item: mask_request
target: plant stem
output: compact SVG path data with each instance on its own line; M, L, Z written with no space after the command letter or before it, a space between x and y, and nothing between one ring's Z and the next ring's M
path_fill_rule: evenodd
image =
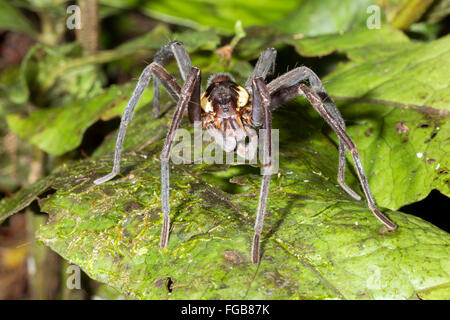
M81 28L76 31L77 39L81 44L83 48L86 53L92 53L98 50L99 27L98 6L98 0L78 0L78 4L80 8L81 14Z
M402 8L394 18L391 24L396 28L403 30L409 29L410 25L419 20L420 18L425 12L428 8L433 2L433 0L411 0Z

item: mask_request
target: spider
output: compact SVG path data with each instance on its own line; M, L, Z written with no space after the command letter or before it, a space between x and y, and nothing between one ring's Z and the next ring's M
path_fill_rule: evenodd
M326 92L318 76L306 66L298 67L265 84L266 77L274 72L276 55L276 50L272 48L265 49L260 56L251 75L243 86L236 84L232 76L224 72L215 74L209 77L205 92L201 87L201 72L199 68L192 66L190 57L183 43L173 40L157 52L153 62L143 70L122 117L116 144L112 172L94 181L97 186L115 177L119 172L122 147L127 128L139 99L150 80L154 79L154 116L159 116L159 90L161 83L177 105L161 154L161 193L163 218L160 242L160 247L165 248L168 242L170 218L169 195L169 158L177 129L187 106L189 120L191 124L200 123L203 130L217 129L220 134L213 136L217 143L222 138L231 138L232 144L225 144L225 148L230 149L236 148L238 152L245 136L245 131L250 128L258 129L263 127L264 141L262 163L263 170L251 252L252 262L258 265L260 258L260 240L267 203L272 171L271 128L271 112L285 102L301 95L307 98L313 107L331 127L338 136L339 146L338 182L345 191L356 200L361 200L360 196L344 183L346 161L345 150L350 151L369 209L391 232L398 227L377 209L356 146L346 132L345 123L339 111ZM177 81L163 66L168 60L175 58L184 83L181 87ZM311 89L303 83L306 79L310 83Z

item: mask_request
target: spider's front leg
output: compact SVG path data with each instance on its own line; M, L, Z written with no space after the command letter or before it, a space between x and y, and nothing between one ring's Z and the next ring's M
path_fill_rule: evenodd
M262 231L267 202L272 171L271 131L272 127L271 120L271 112L270 107L271 101L270 94L266 86L262 77L258 77L252 80L253 108L252 120L258 123L263 123L264 143L263 147L262 172L263 177L261 183L258 207L256 220L254 228L254 235L251 254L253 264L258 264L260 257L260 235ZM264 119L257 119L258 117Z
M192 67L191 59L183 43L178 41L171 41L166 45L162 48L155 54L154 61L155 62L162 66L168 63L169 60L175 58L183 81L185 81ZM159 117L160 113L160 85L161 83L158 77L153 77L154 82L153 109L153 117L155 118Z
M169 191L169 162L172 146L175 139L176 131L180 124L185 109L189 104L189 116L192 122L193 119L197 120L196 118L200 111L201 74L200 69L196 67L192 67L181 90L180 96L177 105L170 128L167 135L160 158L161 160L161 182L162 186L161 195L162 199L163 221L160 242L161 248L166 248L168 241L170 218Z
M143 92L148 85L152 77L159 79L170 95L175 101L179 100L180 93L181 89L175 78L168 73L164 68L157 63L153 62L145 68L140 77L132 95L126 107L122 117L116 144L114 156L114 160L112 172L105 176L95 180L94 184L98 185L110 180L118 174L120 170L120 162L124 138L125 138L127 128L132 118L136 106Z
M274 48L266 48L260 55L251 75L250 75L245 84L245 88L251 95L253 92L253 82L256 78L261 77L264 79L269 75L273 74L275 69L275 61L277 53Z
M115 151L113 169L111 173L94 181L95 184L99 185L115 177L120 172L120 162L122 149L127 127L131 120L135 108L145 88L147 87L152 76L158 79L177 103L177 107L174 114L171 126L167 135L161 156L161 163L162 207L164 215L161 236L160 246L164 248L167 244L170 219L169 215L170 211L169 202L169 161L171 149L175 138L176 131L183 116L184 109L189 105L189 116L191 122L199 120L200 114L200 99L201 85L200 68L192 67L182 88L178 84L174 78L159 64L154 62L144 69L140 77L137 85L129 101L122 117L116 144Z

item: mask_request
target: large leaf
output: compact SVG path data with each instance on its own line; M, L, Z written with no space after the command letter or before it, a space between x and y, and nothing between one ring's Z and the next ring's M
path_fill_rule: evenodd
M32 113L30 117L24 118L16 114L8 115L8 126L22 138L29 138L29 141L48 153L59 155L63 154L77 147L82 141L83 134L87 128L100 119L105 112L109 111L113 108L123 110L133 89L131 84L127 86L112 86L102 92L94 98L90 98L83 100L77 100L63 107L39 110ZM147 90L145 94L139 102L138 109L151 100L152 94L152 90Z
M367 8L376 2L372 0L364 0L360 1L346 0L336 1L330 0L322 1L306 0L301 3L296 10L292 11L287 16L273 24L276 29L283 32L295 34L300 34L304 36L313 36L325 34L341 33L357 26L365 26L368 18Z
M336 183L337 153L334 143L321 133L322 121L315 113L288 109L274 113L274 126L282 128L281 139L280 173L273 178L262 246L263 254L261 265L256 267L251 264L249 255L260 177L257 169L249 171L246 167L200 166L172 166L171 180L172 184L171 199L173 225L168 250L159 249L161 215L159 170L159 155L169 118L149 122L150 110L142 109L129 129L129 137L120 177L100 186L93 185L92 181L112 168L110 156L66 166L28 191L27 195L41 193L53 183L56 193L40 202L42 210L50 214L50 220L39 232L39 238L68 260L81 266L92 278L105 282L132 297L145 298L229 298L340 298L364 299L373 298L417 298L423 292L438 298L449 298L448 281L449 235L421 219L398 212L383 210L400 226L396 233L384 233L364 203L352 200ZM241 193L232 194L221 191L211 178L223 176L223 170L232 170L226 177L235 176L229 183L245 187ZM165 284L169 277L174 283L171 296ZM0 206L0 212L15 209L10 206L4 201ZM350 185L358 191L355 178L351 176Z
M407 204L416 202L426 197L432 189L437 189L448 196L450 192L448 176L450 146L449 141L450 124L446 118L430 118L428 114L418 111L399 108L394 105L388 106L366 103L343 104L341 109L345 118L350 123L356 124L350 126L348 132L358 143L363 159L363 164L367 171L371 172L370 181L373 186L372 190L379 204L392 209L397 209Z
M257 25L267 25L273 22L284 18L287 14L298 6L299 1L293 0L289 0L280 2L268 1L246 1L238 0L226 1L222 0L218 1L213 1L202 0L198 1L194 4L190 2L182 2L175 0L161 0L159 1L146 1L143 6L146 13L158 19L195 28L203 29L209 27L213 27L218 28L224 31L233 32L235 24L238 20L242 21L244 26Z
M343 98L347 97L365 100L376 100L382 103L394 103L400 107L417 109L426 112L446 116L450 114L448 104L450 93L446 77L450 70L450 37L447 36L429 43L414 43L407 40L394 32L362 29L340 36L323 36L316 39L306 40L295 40L291 42L298 46L301 54L303 45L309 48L306 51L308 55L324 55L335 50L349 52L349 56L354 62L341 65L338 69L326 78L327 88L332 95ZM396 36L383 46L375 43L387 38L389 33ZM366 37L371 40L358 42L358 39ZM361 83L357 86L353 85L357 81Z

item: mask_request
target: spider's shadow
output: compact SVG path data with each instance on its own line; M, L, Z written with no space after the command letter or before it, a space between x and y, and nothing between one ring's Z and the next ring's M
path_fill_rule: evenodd
M305 102L296 100L293 100L284 104L280 107L273 111L272 118L273 116L273 129L279 129L280 139L280 149L285 145L293 143L297 144L306 142L306 140L311 139L314 134L320 133L322 127L324 122L321 118L312 116L308 107L313 108Z
M351 127L358 124L364 124L369 119L379 119L378 123L375 126L379 128L378 133L378 138L380 138L385 130L385 123L381 118L380 120L380 115L373 111L369 111L359 112L355 114L354 112L349 112L351 104L355 102L348 102L339 104L339 109L344 119L347 128ZM337 141L331 138L331 134L335 134L330 127L326 127L327 132L326 136L330 141L336 148L338 151L338 145ZM347 159L347 163L346 170L349 170L353 176L357 178L357 174L354 167L354 163ZM365 169L370 171L369 167ZM356 143L357 149L359 145ZM358 183L358 187L360 190L360 186ZM358 151L362 151L359 148ZM371 132L367 134L372 134ZM355 138L351 136L352 139Z
M295 200L290 200L287 205L280 210L281 214L276 221L271 227L264 235L264 237L262 237L261 246L260 244L261 257L264 257L265 250L266 244L279 229L281 225L284 221L287 216L291 211L294 205Z
M336 133L329 126L314 110L310 104L305 100L294 100L282 106L273 112L274 122L273 128L280 130L280 149L293 145L302 145L308 143L307 141L316 138L316 135L323 135L335 148L337 156L339 146ZM359 123L363 123L370 119L378 119L380 115L373 111L358 112L357 114L347 111L352 103L351 101L346 103L341 103L339 109L342 113L347 128ZM346 170L357 179L357 174L353 162L346 159ZM380 136L384 130L385 123L380 119L381 123L376 125L379 129ZM336 161L336 171L338 164ZM346 116L351 114L351 117ZM355 185L354 187L360 187Z

